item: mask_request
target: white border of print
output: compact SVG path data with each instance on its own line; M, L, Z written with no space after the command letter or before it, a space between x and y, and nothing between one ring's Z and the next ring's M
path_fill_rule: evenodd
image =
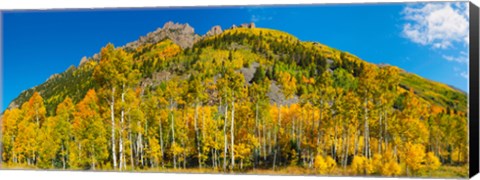
M337 4L350 3L381 3L404 2L415 2L419 0L321 0L231 0L227 1L221 0L205 0L201 1L195 0L168 1L148 0L138 0L134 1L128 0L70 0L66 1L54 0L4 0L0 2L0 10L14 10L39 9L43 10L50 9L69 9L112 8L141 7L171 7L208 6L250 5L271 4L316 4L333 3ZM191 179L200 180L204 179L213 180L242 180L246 178L250 180L314 180L323 179L327 180L358 179L373 179L378 180L403 179L401 178L358 177L297 176L248 175L205 174L188 174L156 173L99 172L77 171L50 171L28 170L0 170L0 177L2 180L17 179L33 179L38 180L42 179L51 180L62 179L78 180L95 179L107 180L158 179ZM480 5L480 0L472 0L473 3ZM421 0L424 1L449 1L447 0ZM472 178L480 180L480 176L478 175Z

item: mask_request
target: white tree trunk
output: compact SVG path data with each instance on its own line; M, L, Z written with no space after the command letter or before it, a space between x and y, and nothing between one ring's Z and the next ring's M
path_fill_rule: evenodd
M173 100L170 100L170 107L171 119L171 123L172 139L172 146L175 146L175 138L174 123L173 105ZM176 170L176 155L174 152L173 157L174 163L174 167Z
M125 85L122 86L121 101L122 102L121 109L121 119L120 123L119 140L119 144L120 162L120 170L121 172L124 168L125 170L124 163L125 158L124 156L123 137L124 119L124 114L125 116L124 107L124 98L125 92L124 87Z
M199 167L202 168L202 163L201 159L202 155L199 140L199 135L197 122L198 120L198 107L199 109L198 103L195 103L195 107L194 120L195 139L196 146L198 154L198 159Z
M234 147L234 138L235 140L234 133L234 118L235 106L235 102L234 104L235 99L233 95L232 103L232 107L231 124L231 130L230 128L231 136L231 170L233 170L235 166L235 162Z
M364 156L367 158L369 158L369 147L368 126L368 101L369 100L365 99L364 110Z
M162 163L162 168L164 168L164 159L163 161L164 155L164 149L163 134L163 128L162 123L160 118L159 121L159 129L160 139L161 151L162 161L161 159Z
M258 102L256 102L256 106L255 119L255 138L259 140L260 139L259 137L260 131L259 133L258 122ZM254 157L254 168L256 168L258 162L258 158L259 152L260 151L262 150L257 147L255 148ZM261 148L261 145L260 147Z
M275 133L274 138L274 144L275 144L273 164L273 170L275 170L276 166L276 162L278 150L278 142L276 141L278 141L277 137L278 139L278 135L281 125L281 106L279 103L278 108L278 113L277 128L274 129L276 129L274 133Z
M224 156L223 167L224 171L226 170L227 156L227 148L228 144L227 139L227 124L228 120L227 122L228 110L228 104L226 103L225 107L225 111L224 128Z
M115 139L115 121L114 108L115 100L114 96L115 92L115 87L113 87L111 91L111 100L110 104L111 118L111 127L112 125L111 134L112 154L112 157L114 169L115 171L117 168L116 149L115 144L116 144Z

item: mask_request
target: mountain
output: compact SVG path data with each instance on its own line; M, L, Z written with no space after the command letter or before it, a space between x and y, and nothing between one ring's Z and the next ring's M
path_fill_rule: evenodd
M199 35L187 24L168 22L164 26L126 45L117 47L109 43L93 56L82 58L78 67L72 66L62 73L52 75L45 83L22 92L10 105L1 118L3 158L8 167L19 167L53 169L114 170L189 172L184 169L215 173L236 172L306 174L465 177L468 175L468 141L467 94L445 84L429 80L391 65L370 63L352 54L315 42L305 42L288 33L276 30L256 27L253 23L223 29L216 25L203 35Z
M211 58L210 54L224 59L228 50L234 50L254 59L250 59L256 66L248 68L242 68L241 71L248 81L252 76L258 66L258 61L268 69L273 69L272 62L284 61L288 55L299 66L290 70L305 70L307 66L307 61L312 61L311 56L304 60L306 54L316 54L325 60L318 63L330 66L328 70L333 72L335 65L344 62L353 63L368 63L351 54L337 50L316 42L302 42L290 34L280 31L255 27L254 23L238 26L234 25L225 31L219 26L215 26L203 36L194 33L194 29L188 24L182 24L167 22L164 26L121 47L128 52L133 53L135 59L148 59L140 64L144 66L142 70L143 78L142 83L158 84L163 76L168 76L171 72L165 70L157 71L151 68L146 68L152 61L148 58L155 56L151 52L155 51L178 50L170 55L163 55L155 58L168 58L177 59L178 55L197 50L206 50L196 57ZM98 87L91 76L94 65L84 65L88 61L100 61L100 54L95 54L91 58L82 58L79 68L72 66L62 73L54 75L44 83L24 91L9 104L8 108L17 107L28 99L37 90L46 100L47 109L53 112L55 106L67 96L73 97L75 103L82 98L90 87ZM414 74L401 71L401 81L399 87L406 91L413 89L416 94L426 101L444 108L450 108L461 111L466 112L467 94L453 87L426 79ZM272 102L278 102L279 87L273 81L270 96ZM268 51L261 50L262 46L276 48ZM257 37L258 40L246 43L243 41ZM298 102L298 96L294 96L290 103ZM294 51L289 53L288 47L295 47ZM215 53L210 51L221 48L220 52ZM390 65L378 65L381 67ZM298 54L301 50L303 54ZM355 72L350 72L356 76Z

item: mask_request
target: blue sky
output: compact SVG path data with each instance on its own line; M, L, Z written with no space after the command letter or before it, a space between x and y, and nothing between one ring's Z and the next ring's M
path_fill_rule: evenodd
M288 32L305 41L316 41L338 49L350 52L367 61L374 63L385 63L398 66L405 70L433 80L452 85L468 92L468 20L466 3L414 4L401 3L396 4L321 5L309 6L215 7L190 8L124 9L45 11L19 11L3 12L3 36L3 94L2 99L3 109L22 91L42 83L52 74L62 72L72 65L77 66L83 56L90 56L97 52L109 42L121 46L163 26L165 22L170 21L190 24L198 34L202 35L215 25L220 25L225 29L234 24L253 22L259 27L276 29Z

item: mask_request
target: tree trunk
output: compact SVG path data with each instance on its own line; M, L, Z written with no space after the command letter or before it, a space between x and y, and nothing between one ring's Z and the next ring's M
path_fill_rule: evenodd
M278 114L277 127L274 129L276 129L274 133L275 133L274 140L275 147L274 152L273 166L273 170L275 170L276 166L276 162L278 150L278 135L281 124L281 106L279 103L278 108Z
M170 109L171 119L171 123L172 139L172 147L176 146L175 145L175 135L174 122L173 105L173 101L171 98L170 103ZM176 168L176 154L177 153L173 152L174 168L175 170Z
M266 128L266 123L264 118L262 118L263 125L262 126L263 133L262 134L263 140L262 144L263 142L263 151L264 161L266 161L267 155L266 150L267 152L266 145L266 135L267 135L266 131L267 133Z
M133 150L133 141L132 134L130 131L129 134L130 144L129 142L130 146L129 144L130 148L130 164L133 172L134 168L135 170L134 165Z
M124 108L124 103L125 99L124 98L125 92L124 88L125 86L123 83L122 87L121 100L122 103L121 108L121 118L120 125L119 140L119 144L120 162L120 170L121 172L124 168L125 170L124 163L124 159L123 137L124 119L124 113L125 115Z
M356 130L354 138L354 144L355 146L353 154L355 157L358 151L359 139L360 134L358 130Z
M320 103L319 113L319 117L317 129L317 140L316 144L318 148L320 144L321 134L321 123L323 116L322 112L323 100L321 100ZM317 152L317 156L319 154L318 150Z
M332 152L332 158L336 160L337 155L337 151L338 137L337 137L338 135L337 130L338 132L337 128L338 129L336 121L338 120L335 120L334 131L334 142Z
M302 151L302 149L300 144L302 140L303 130L303 119L302 117L299 121L298 130L298 134L296 142L297 154L298 159L300 162ZM302 166L304 164L303 162Z
M95 160L93 159L95 159L93 155L91 157L91 162L92 170L95 170Z
M268 129L268 136L267 138L269 143L268 144L268 154L271 155L272 151L272 129L271 131L272 127ZM270 126L275 126L272 124L274 123L270 124Z
M66 153L65 154L64 150L65 152L63 142L61 147L62 155L62 166L65 171L66 165L66 157L65 159Z
M217 164L218 160L217 155L217 134L215 133L213 133L214 139L213 157L213 160L212 164L215 170L217 168ZM212 121L214 122L214 126L215 128L219 127L217 125L217 120ZM204 128L203 130L204 134L205 132ZM202 136L205 137L205 134Z
M13 147L12 150L12 155L13 161L12 159L13 163L15 163L16 165L17 161L17 157L15 149L15 147ZM11 140L15 145L15 138L13 135L11 138ZM1 160L0 163L2 163ZM2 159L1 157L0 159Z
M142 144L141 135L142 137L141 133L138 133L137 135L136 148L135 146L136 152L135 151L136 161L136 165L139 165L140 160L141 161L140 151ZM139 157L140 159L138 159Z
M160 136L158 137L160 137L161 153L161 157L162 157L161 161L162 165L162 168L164 168L164 149L163 134L163 127L161 119L159 119L159 132Z
M198 127L197 123L198 117L198 107L199 109L198 103L195 103L195 107L194 122L195 137L195 141L198 154L198 159L199 167L202 168L202 163L201 159L202 155L200 146L199 137Z
M231 168L232 172L235 166L235 162L234 147L234 138L235 140L234 133L234 121L235 105L235 98L233 93L232 96L232 107L231 124L231 130L230 128L231 136Z
M115 144L116 144L115 137L115 125L114 108L115 100L114 96L115 92L115 87L112 87L111 94L110 110L111 112L111 127L112 125L111 134L112 154L112 157L114 169L115 171L117 168L116 149Z
M225 106L225 110L224 127L224 156L223 160L224 158L223 165L223 170L226 171L227 155L227 145L228 147L227 140L227 124L228 120L227 122L228 110L228 105L226 102Z
M258 102L256 102L255 113L255 127L254 132L255 130L255 138L258 139L259 139L258 121ZM258 159L259 149L258 147L255 147L254 154L254 161L253 168L255 169L258 163Z
M186 151L184 150L182 151L183 163L183 169L186 169ZM182 147L185 149L186 146L185 145L184 139L182 137L181 141Z
M140 147L140 163L142 167L145 167L145 161L143 148L145 147L146 149L147 145L146 143L148 142L144 142L144 144L142 143Z
M378 142L378 153L381 154L382 154L382 148L383 136L382 121L382 116L381 114L383 113L379 112L379 128L380 130Z
M202 114L202 130L201 128L202 134L202 143L201 141L202 146L204 146L205 138L205 109L203 109ZM201 150L203 154L204 149L202 148ZM207 158L208 160L208 157Z
M346 143L345 156L344 160L343 164L344 162L344 170L346 170L347 165L348 161L348 157L349 143L350 137L349 139L350 127L349 129L347 125Z
M388 149L388 137L389 139L388 134L388 123L387 119L388 120L387 116L388 114L386 110L384 113L384 135L385 149Z
M369 138L368 133L369 135L368 124L368 99L365 98L364 111L365 115L364 113L364 156L367 158L369 158L369 153L368 155L369 149Z

